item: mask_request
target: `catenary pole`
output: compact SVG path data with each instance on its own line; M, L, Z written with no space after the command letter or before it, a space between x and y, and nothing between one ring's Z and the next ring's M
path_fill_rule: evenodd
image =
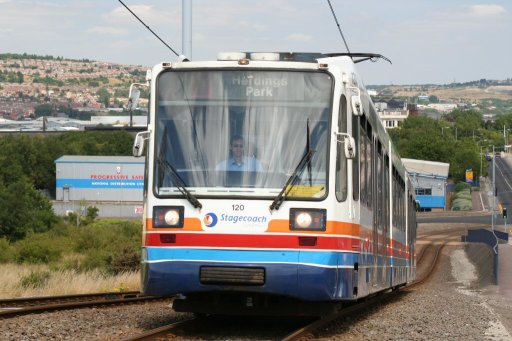
M182 54L190 60L192 59L192 0L182 0Z

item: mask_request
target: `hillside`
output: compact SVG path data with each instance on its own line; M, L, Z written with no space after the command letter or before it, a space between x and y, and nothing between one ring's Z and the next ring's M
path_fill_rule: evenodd
M512 100L512 81L508 80L502 81L492 81L482 80L469 83L442 85L407 85L401 86L397 85L381 86L375 87L380 95L394 97L411 98L421 96L435 96L441 101L465 102L470 103L477 103L483 100L492 99L496 99L505 101Z
M144 82L147 67L141 66L127 65L87 60L70 60L59 57L7 54L0 54L0 117L17 120L36 116L36 106L49 103L56 110L63 108L70 110L75 110L95 112L110 108L121 108L126 102L130 84L134 82Z
M144 82L147 67L86 60L74 60L61 57L0 53L0 118L20 120L46 115L66 114L71 117L85 118L114 110L119 110L126 104L130 84ZM410 103L420 103L419 96L433 97L434 102L455 103L469 105L480 105L484 100L492 99L492 101L480 106L480 110L495 110L491 107L501 107L508 112L512 106L512 79L500 81L483 79L474 82L443 85L392 85L369 87L375 90L380 98L395 98L408 101ZM145 106L148 93L143 91L140 103L141 107ZM497 104L496 101L506 101Z

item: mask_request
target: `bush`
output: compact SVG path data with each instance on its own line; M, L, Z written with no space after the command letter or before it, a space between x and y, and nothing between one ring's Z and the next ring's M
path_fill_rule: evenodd
M35 234L23 240L16 243L15 248L15 260L19 263L29 263L36 264L40 263L49 264L47 263L58 261L62 253L62 248L57 239L57 241L47 234Z
M11 241L15 241L25 238L28 233L35 232L44 232L49 230L59 222L52 209L51 202L38 191L30 184L26 178L22 176L4 186L0 177L0 238L5 237Z
M85 256L82 262L80 262L78 270L83 271L88 271L96 269L102 270L102 271L107 273L111 273L110 268L109 261L110 263L109 251L98 250L94 252L88 252Z
M471 201L472 199L472 195L469 189L467 189L456 193L452 196L452 200L460 199L461 200L467 200Z
M46 271L31 271L29 275L23 276L20 280L20 286L25 289L32 288L39 288L44 287L47 283L50 277L50 272Z
M87 212L85 216L80 216L75 212L71 212L66 215L65 219L70 225L77 226L75 225L82 226L88 225L90 224L97 218L99 210L97 207L93 206L88 206L86 210Z
M457 211L468 211L472 209L472 204L470 201L457 199L458 200L453 201L452 204L452 210Z
M8 240L5 238L0 238L0 263L7 263L13 261L13 256L12 247Z
M453 211L468 211L472 209L472 200L471 187L468 183L460 182L455 186L455 192L452 197L452 202L451 206Z
M467 183L463 182L458 182L455 187L455 192L459 192L465 189L471 189L471 185Z
M82 253L84 258L80 265L82 270L86 270L99 269L111 274L115 274L129 270L137 270L140 262L141 228L141 222L108 220L93 221L90 225L87 225L77 229L76 237L75 252Z
M96 269L107 274L115 274L126 271L138 270L140 261L141 237L141 221L101 220L92 220L89 225L76 227L74 223L67 225L60 223L51 230L43 233L32 233L25 239L9 244L8 239L0 239L0 262L14 261L18 263L39 264L48 264L51 269L72 269L78 271L87 271ZM94 208L91 213L95 212Z
M138 269L140 264L140 250L129 246L128 246L120 250L122 251L114 256L111 263L110 262L111 267L110 271L116 274L124 272L133 271Z

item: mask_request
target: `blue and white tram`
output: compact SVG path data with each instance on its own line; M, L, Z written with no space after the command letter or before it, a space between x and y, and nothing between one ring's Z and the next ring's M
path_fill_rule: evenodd
M150 72L151 99L147 131L137 134L134 146L134 156L146 156L142 261L142 286L145 294L166 296L175 295L174 310L202 313L317 314L309 306L321 309L348 300L352 301L377 292L402 286L415 279L415 249L416 227L413 191L404 168L356 71L354 59L377 56L367 54L272 53L220 53L217 61L184 61L160 63Z

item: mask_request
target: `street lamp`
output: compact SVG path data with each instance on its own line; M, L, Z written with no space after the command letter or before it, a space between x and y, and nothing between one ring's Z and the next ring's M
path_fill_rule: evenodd
M510 131L512 131L512 129L504 129L504 152L507 153L509 152L511 146L508 141L509 139Z
M480 149L481 147L480 154L480 171L479 175L480 173L479 184L482 178L482 171L483 155L483 147L481 144Z
M493 195L491 222L492 226L492 230L494 231L495 223L495 215L496 195L496 191L495 172L495 146L493 145L492 167L492 197Z
M479 184L480 182L480 181L483 176L483 151L484 145L487 141L487 139L483 139L483 140L477 142L480 147L480 175Z
M442 135L444 135L444 129L446 129L453 128L449 126L446 127L442 127ZM457 127L454 127L455 129L455 140L457 140Z

